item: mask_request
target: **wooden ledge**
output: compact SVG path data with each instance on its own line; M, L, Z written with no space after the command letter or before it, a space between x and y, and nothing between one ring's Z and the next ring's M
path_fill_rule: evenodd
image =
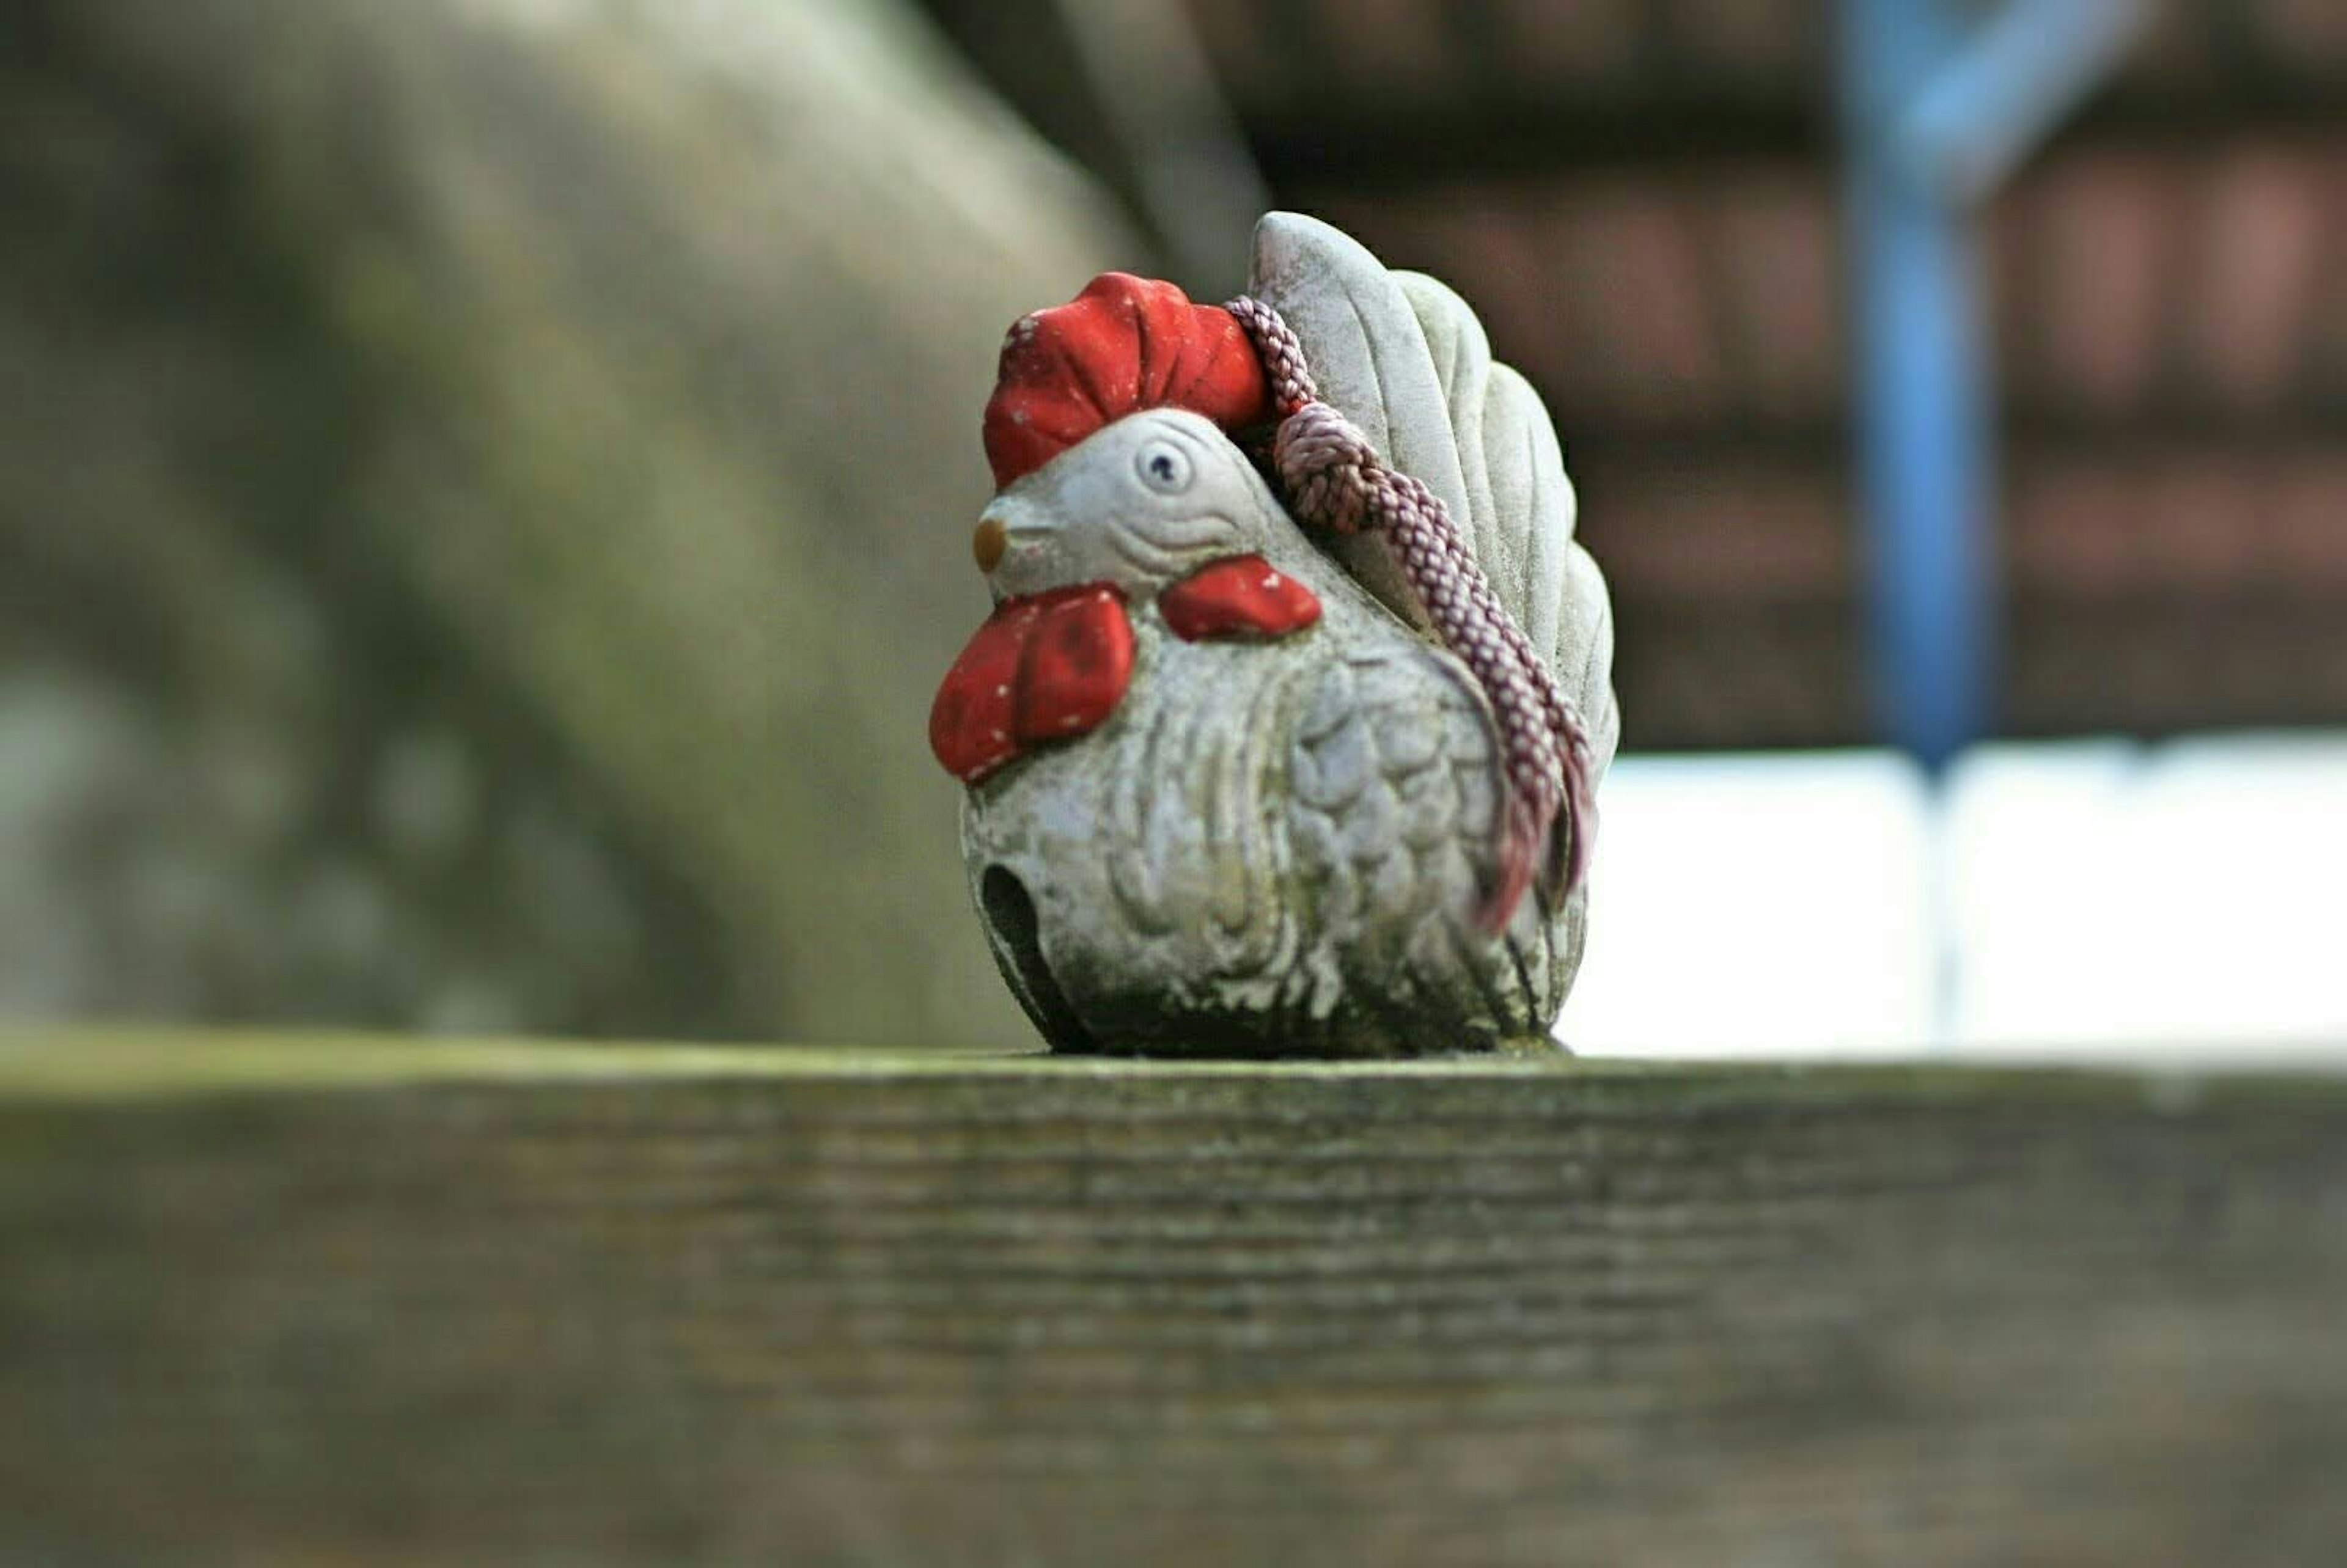
M1528 1061L1184 1066L924 1054L143 1033L0 1036L0 1560L955 1563L2302 1562L2337 1557L2347 1526L2335 1466L2347 1455L2347 1080L2332 1073L2107 1073L1886 1067L1720 1068Z
M2347 1052L2209 1049L2150 1054L2113 1064L2054 1058L2010 1062L1830 1060L1680 1061L1535 1055L1468 1055L1401 1061L1299 1061L1127 1060L954 1047L727 1044L409 1037L331 1030L222 1030L169 1026L17 1028L0 1027L0 1102L261 1095L456 1084L659 1086L1006 1078L1038 1083L1112 1081L1200 1085L1228 1082L1409 1082L1417 1095L1430 1081L1518 1083L1528 1078L1561 1080L1603 1102L1650 1094L1678 1106L1732 1100L1891 1099L1944 1103L2010 1097L2042 1102L2089 1099L2159 1110L2188 1107L2212 1099L2298 1107L2335 1099L2347 1105Z

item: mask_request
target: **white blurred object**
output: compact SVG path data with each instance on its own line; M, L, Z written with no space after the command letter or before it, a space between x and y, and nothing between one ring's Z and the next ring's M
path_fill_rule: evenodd
M1578 1052L1604 1055L1809 1054L1912 1050L1934 1038L1934 927L1929 874L1932 805L1922 773L1891 753L1620 759L1604 787L1585 967L1558 1029Z
M1652 1056L1911 1054L1920 1047L2010 1059L2335 1057L2347 1031L2347 738L2241 737L2144 746L2121 741L1994 745L1965 757L1937 797L1915 768L1884 753L1620 760L1606 783L1587 964L1558 1032L1584 1054Z
M2347 738L2198 739L2149 749L2118 744L1985 747L1953 770L1946 817L1952 863L1958 870L1952 916L1962 966L1951 1034L1967 1050L2199 1046L2265 1049L2347 1038Z

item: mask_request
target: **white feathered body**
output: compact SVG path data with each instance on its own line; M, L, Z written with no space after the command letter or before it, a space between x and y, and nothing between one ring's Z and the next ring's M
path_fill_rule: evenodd
M1477 1049L1545 1034L1577 963L1579 926L1546 877L1498 940L1476 928L1472 913L1491 870L1499 782L1491 712L1460 663L1397 620L1328 562L1287 567L1323 600L1322 621L1278 642L1183 641L1148 604L1133 609L1137 659L1130 689L1112 717L1094 733L1022 759L969 795L963 845L988 933L1006 979L1060 1050L1286 1056L1390 1054Z

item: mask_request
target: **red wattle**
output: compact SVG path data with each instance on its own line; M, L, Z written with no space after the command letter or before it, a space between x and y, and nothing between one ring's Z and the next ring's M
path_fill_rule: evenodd
M1046 609L1027 642L1016 690L1016 735L1028 742L1055 740L1089 732L1108 718L1127 688L1134 656L1134 641L1120 592L1112 587L1096 585L1078 590L1076 596Z
M1161 593L1157 601L1169 629L1185 641L1232 638L1277 639L1316 624L1322 611L1318 600L1305 585L1274 569L1258 554L1216 560Z
M978 784L1035 743L1071 738L1094 729L1112 712L1130 681L1135 645L1121 592L1111 584L1092 583L1006 601L975 633L943 681L933 703L928 731L932 751L945 769L967 784Z

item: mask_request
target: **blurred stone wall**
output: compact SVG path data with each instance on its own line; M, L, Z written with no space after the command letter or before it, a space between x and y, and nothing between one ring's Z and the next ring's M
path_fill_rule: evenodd
M976 429L1002 327L1108 265L1147 265L1102 200L990 100L923 26L887 0L32 0L0 64L0 1014L304 1019L402 1027L791 1037L858 1042L1027 1039L975 935L954 843L958 792L926 753L928 692L986 604L965 540L988 487Z

